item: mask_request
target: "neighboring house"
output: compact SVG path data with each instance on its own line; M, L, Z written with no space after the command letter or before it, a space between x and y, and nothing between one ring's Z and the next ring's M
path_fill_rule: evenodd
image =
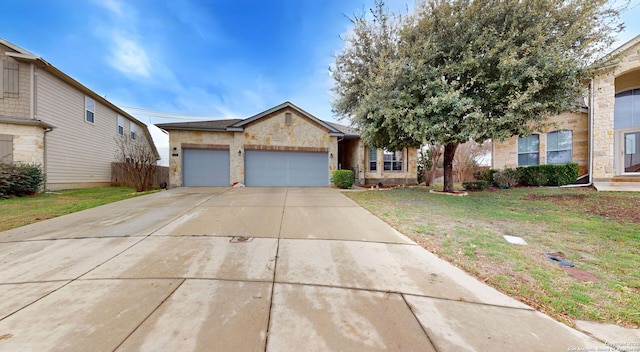
M599 190L621 190L640 191L640 34L605 57L590 83L588 108L584 108L580 113L565 113L551 118L558 126L552 131L543 131L527 137L514 137L502 143L495 143L492 152L492 167L498 169L536 164L547 164L573 162L579 163L581 174Z
M333 123L322 121L291 103L286 102L246 119L238 119L159 124L155 125L169 133L170 147L170 186L227 186L238 183L254 186L328 186L334 170L349 169L354 171L357 185L369 185L381 183L385 185L417 184L417 148L408 148L390 153L380 149L370 149L365 146L355 130Z
M7 163L33 163L42 165L46 176L45 189L52 190L110 185L111 166L117 152L116 137L129 136L140 138L149 143L155 153L159 157L146 125L78 82L41 58L0 38L0 161Z

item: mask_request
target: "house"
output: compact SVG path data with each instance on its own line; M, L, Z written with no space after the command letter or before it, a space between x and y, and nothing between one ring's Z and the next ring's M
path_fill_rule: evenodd
M52 190L110 185L111 176L111 163L115 161L117 149L116 138L124 136L141 139L150 145L160 159L146 125L39 57L0 38L0 161L4 163L33 163L42 165L46 178L45 189Z
M502 143L494 143L492 153L492 167L498 169L537 164L548 164L574 162L580 165L580 174L599 190L617 190L640 191L640 34L602 59L590 83L588 106L575 113L564 113L550 119L558 124L553 130L541 131L526 137L514 137Z
M227 186L238 183L254 186L328 186L334 169L353 169L357 184L368 185L382 183L386 185L417 184L417 148L409 148L392 152L366 147L354 129L321 120L288 101L246 119L237 119L161 124L155 125L169 133L170 149L170 186Z

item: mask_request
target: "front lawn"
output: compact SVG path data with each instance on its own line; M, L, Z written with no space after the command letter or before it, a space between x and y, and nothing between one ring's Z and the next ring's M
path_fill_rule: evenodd
M345 194L430 251L470 273L482 281L513 297L545 313L570 324L577 319L611 323L629 327L640 326L640 200L640 193L623 193L597 192L591 189L525 188L471 192L465 198L429 193L430 188L418 187L378 191L350 192ZM545 253L552 253L573 262L581 271L572 275L547 259ZM521 236L529 245L515 245L507 242L502 235ZM578 275L584 272L595 275L596 279Z
M0 231L7 230L43 220L71 213L117 201L137 196L145 193L135 193L134 188L124 187L105 187L99 188L68 190L60 191L52 193L44 193L26 197L3 199L0 198Z

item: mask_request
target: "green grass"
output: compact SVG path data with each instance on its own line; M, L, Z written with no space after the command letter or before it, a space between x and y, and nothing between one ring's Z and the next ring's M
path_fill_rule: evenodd
M345 194L432 252L472 274L488 284L542 311L570 324L576 318L636 327L640 326L640 272L637 268L640 258L640 194L599 192L590 189L524 188L471 192L465 198L429 193L430 188L418 187L379 191L351 192ZM578 268L598 276L599 282L582 281L572 277L557 265L547 261L543 254L550 252L560 252ZM504 240L503 235L520 236L528 242L527 246L512 245Z
M105 187L85 189L67 190L50 193L38 194L34 196L4 199L0 199L0 231L7 230L43 220L95 207L144 194L147 193L135 193L133 188L125 187Z

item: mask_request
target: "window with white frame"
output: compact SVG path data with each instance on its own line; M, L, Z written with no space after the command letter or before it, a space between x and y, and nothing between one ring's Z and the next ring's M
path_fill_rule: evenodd
M91 123L95 123L95 104L94 100L88 97L85 97L85 121Z
M377 169L377 150L374 148L369 148L369 170L372 171L376 171Z
M124 119L122 116L118 115L117 118L117 134L123 136L124 134Z
M547 134L547 164L564 164L572 162L572 131L568 130L559 130Z
M518 166L539 165L539 135L534 134L527 136L518 138Z
M130 126L130 138L134 140L136 139L136 125L133 123L131 123Z
M403 171L403 151L397 151L391 152L384 150L384 171Z

